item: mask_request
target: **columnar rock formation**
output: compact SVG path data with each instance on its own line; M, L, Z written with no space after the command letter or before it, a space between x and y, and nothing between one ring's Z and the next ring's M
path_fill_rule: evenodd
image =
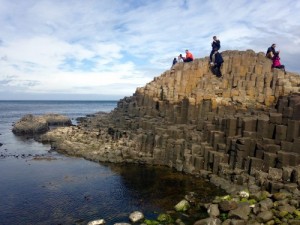
M208 62L208 58L198 59L189 63L178 63L172 69L167 71L142 88L138 88L133 96L124 98L118 102L118 107L106 117L102 115L90 118L78 128L70 127L49 133L41 139L55 141L57 148L70 154L81 155L87 158L98 161L127 162L140 162L152 164L166 165L189 173L214 174L236 183L241 184L257 185L269 190L274 191L284 188L293 191L299 187L300 181L300 137L299 133L300 113L300 77L296 74L289 73L285 75L283 71L275 69L271 71L271 62L261 53L250 51L226 51L222 53L225 62L222 68L223 78L217 78L211 73Z
M133 138L136 144L135 149L148 163L167 165L191 173L208 171L241 184L249 182L255 176L256 183L269 189L276 190L286 187L294 190L300 183L300 139L299 135L300 103L300 76L290 73L285 75L283 71L271 68L271 61L265 57L263 53L257 53L249 50L244 52L234 51L227 51L222 53L225 62L222 69L223 79L217 78L210 72L208 58L198 59L191 63L180 63L152 81L142 88L138 88L135 94L131 97L122 99L113 113L116 127L126 129L136 130L136 134Z

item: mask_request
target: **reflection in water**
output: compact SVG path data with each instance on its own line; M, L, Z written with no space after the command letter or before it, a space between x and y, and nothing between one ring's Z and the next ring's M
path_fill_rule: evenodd
M18 159L1 161L0 166L2 173L0 191L0 218L1 224L85 224L92 219L103 218L110 224L117 222L128 222L128 215L135 210L143 211L148 219L153 219L157 217L157 213L170 210L190 191L196 192L200 198L205 198L215 195L217 190L211 185L199 179L161 167L149 167L144 165L124 164L109 164L101 165L81 159L64 157L55 153L48 153L54 155L58 160L30 160Z
M208 202L217 195L225 194L224 191L207 182L201 178L197 178L194 176L178 172L167 167L140 165L128 164L114 165L110 165L111 170L121 175L121 177L123 184L129 192L130 195L134 197L134 199L138 199L139 207L142 209L146 209L150 210L149 205L158 207L158 212L165 212L174 209L174 206L188 194L192 192L198 201L204 202ZM158 214L152 213L148 213L148 216L152 219L156 218ZM195 215L194 219L203 215L202 211L199 215Z

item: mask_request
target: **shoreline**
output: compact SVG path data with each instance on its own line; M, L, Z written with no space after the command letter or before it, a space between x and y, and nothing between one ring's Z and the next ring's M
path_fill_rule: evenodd
M194 221L196 225L207 224L214 222L217 224L231 224L227 221L243 221L248 224L255 224L263 222L267 224L284 224L284 221L290 221L290 224L296 224L300 223L300 213L298 216L299 206L299 200L293 201L293 199L300 199L300 195L299 191L289 192L293 189L272 193L270 193L257 186L254 179L250 182L241 185L231 182L224 178L215 174L211 171L201 170L196 173L189 173L186 171L180 171L193 175L195 179L199 178L204 179L229 193L224 196L218 196L213 200L209 202L197 202L199 204L190 206L189 210L192 212L199 210L207 210L209 218ZM113 113L108 113L85 118L79 125L70 127L56 128L41 136L39 141L50 143L53 148L58 152L66 155L80 157L97 163L101 162L118 163L127 164L125 163L144 164L151 166L159 165L154 163L146 154L144 155L130 152L129 150L134 144L130 139L131 133L127 131L114 130L109 122ZM241 209L246 210L247 215L239 214ZM270 205L266 208L262 207L267 200ZM176 167L171 167L168 165L160 165L171 169L176 169ZM248 197L240 196L244 191ZM224 204L228 204L231 206L224 209ZM243 172L236 170L237 174ZM286 208L290 209L286 214ZM188 215L188 210L184 213ZM100 146L101 149L95 149ZM267 213L266 217L262 216ZM99 128L99 124L103 125ZM238 214L234 213L238 210Z

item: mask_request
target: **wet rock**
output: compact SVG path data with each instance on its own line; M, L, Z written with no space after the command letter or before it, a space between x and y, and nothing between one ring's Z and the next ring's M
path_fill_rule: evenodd
M248 220L248 216L251 210L249 206L249 204L241 204L235 209L230 211L228 215L229 218L236 219Z
M297 209L293 206L289 205L282 205L284 206L279 206L278 209L280 211L285 211L291 214Z
M269 192L265 191L259 191L257 192L251 193L249 197L250 198L255 199L257 201L261 201L271 197L272 196Z
M260 200L259 204L261 211L266 211L272 208L274 204L273 205L273 201L269 198L266 199L261 201Z
M88 222L88 224L86 225L102 225L106 224L105 220L103 219L97 219L99 220L95 220Z
M159 221L160 222L167 223L171 223L172 219L170 215L168 214L163 213L161 214L157 217L158 222Z
M211 218L212 217L218 217L220 214L219 207L218 209L218 204L211 204L208 209L207 211Z
M28 114L23 117L17 122L13 125L13 127L12 132L17 135L37 135L42 134L49 130L49 126L55 125L56 126L69 126L72 124L70 119L67 117L62 115L54 114L48 114L41 116L33 116L32 114Z
M181 200L178 204L176 204L174 208L175 208L176 211L182 212L187 211L190 207L190 205L188 201L184 199L185 200Z
M194 225L210 225L212 224L217 225L221 225L221 220L217 218L208 218L200 220L199 220L194 223Z
M265 223L269 221L273 218L273 213L270 211L266 211L259 213L257 216L257 221L263 223Z
M219 203L219 207L221 211L228 212L228 211L236 209L237 207L238 206L236 201L222 201Z
M286 192L277 192L279 193L274 193L273 196L274 199L277 200L277 201L286 199L291 197L291 194Z
M143 218L144 220L144 215L143 213L138 211L133 211L135 212L132 212L129 216L130 221L134 223L135 223L142 220Z
M189 194L185 195L185 198L189 203L194 204L195 204L196 200L196 197L194 192L190 192Z

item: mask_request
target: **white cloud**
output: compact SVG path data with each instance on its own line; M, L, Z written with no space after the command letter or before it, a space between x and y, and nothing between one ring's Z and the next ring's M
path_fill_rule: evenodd
M210 44L213 35L217 35L221 40L222 50L230 49L264 51L274 42L281 51L282 62L286 65L287 69L300 72L300 66L295 59L300 57L300 35L299 16L300 4L296 1L263 1L258 0L248 1L236 1L226 0L222 1L176 0L127 1L109 0L98 1L88 0L83 2L74 0L66 1L51 0L36 1L32 0L15 2L7 0L0 0L0 24L1 28L0 41L0 88L10 94L14 92L35 93L87 94L128 95L132 94L137 86L142 86L170 67L173 58L188 49L197 57L209 56ZM1 98L6 99L6 95L1 93Z

